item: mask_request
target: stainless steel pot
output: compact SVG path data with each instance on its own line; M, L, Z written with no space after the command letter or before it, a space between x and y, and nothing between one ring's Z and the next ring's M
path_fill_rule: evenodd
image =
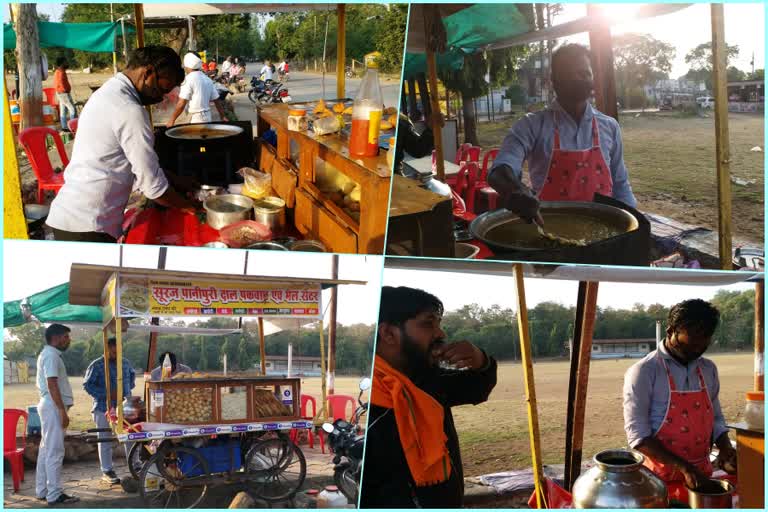
M253 207L253 200L248 197L242 195L224 194L211 197L205 200L203 204L207 214L207 222L213 229L220 229L236 222L249 219L251 215L251 211ZM232 205L239 207L236 211L227 211Z
M620 449L603 451L594 456L595 466L589 469L575 481L572 492L574 508L612 508L621 509L630 508L666 508L668 504L667 488L664 482L643 466L644 457L640 453L629 450Z
M144 420L146 415L146 410L144 402L141 397L135 396L130 397L126 397L123 402L123 413L125 420L131 423L139 422Z
M247 246L246 249L259 250L269 250L284 251L288 251L288 248L278 243L269 241L259 242Z
M725 480L710 479L704 485L700 486L693 490L688 489L689 503L690 507L696 509L718 509L733 508L732 497L735 490L734 486L729 482Z
M284 230L286 221L285 210L285 202L279 197L270 196L254 201L254 219L258 222L268 226L273 233L278 233Z
M318 241L312 240L300 240L291 244L289 247L291 251L314 252L327 252L325 245Z

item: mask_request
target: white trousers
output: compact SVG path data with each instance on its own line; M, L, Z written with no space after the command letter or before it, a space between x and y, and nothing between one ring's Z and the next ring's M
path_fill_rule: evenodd
M205 111L199 112L191 114L190 123L207 123L212 122L212 115L210 109Z
M41 421L41 441L38 452L36 470L36 497L45 497L49 503L57 500L63 491L61 483L61 474L65 452L64 443L65 432L61 424L61 417L53 401L49 398L43 398L37 406Z

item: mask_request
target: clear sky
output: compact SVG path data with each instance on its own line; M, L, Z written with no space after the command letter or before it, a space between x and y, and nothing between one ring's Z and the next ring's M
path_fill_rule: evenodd
M672 78L676 78L686 73L688 68L684 61L685 54L699 44L711 40L710 5L706 3L698 3L672 14L641 21L627 21L613 29L613 33L633 32L648 33L657 39L673 44L677 49L677 55L673 63ZM751 71L750 62L754 51L756 69L764 68L765 58L765 9L762 3L730 3L725 3L725 35L727 43L731 45L738 45L741 51L739 56L733 64L743 71ZM564 13L554 21L560 23L586 15L585 3L566 3ZM58 21L64 9L64 3L38 3L38 12L50 14L53 21ZM616 3L609 6L610 12L621 19L628 19L638 4L624 4ZM587 43L587 35L580 35L568 39L575 42ZM4 21L8 22L9 16L7 7L3 11Z
M465 305L475 303L484 307L488 307L497 304L506 308L515 308L515 291L513 277L486 276L441 272L385 269L383 283L389 286L408 286L424 289L440 298L448 311L455 310ZM711 299L719 289L734 290L752 290L755 284L743 283L721 287L688 285L663 285L612 283L599 284L598 297L598 306L619 309L632 307L637 303L648 305L656 303L670 306L689 298ZM525 279L526 303L530 309L540 302L552 301L568 306L576 306L578 283L573 281L538 279Z
M68 281L71 263L119 265L119 250L117 246L86 243L69 243L46 241L17 241L5 240L3 254L3 301L17 300ZM345 325L357 323L373 324L377 321L381 271L381 256L340 255L339 260L339 279L368 281L367 285L347 285L339 287L337 321ZM307 254L287 252L250 251L248 275L330 278L332 256L327 254ZM166 263L166 269L203 272L239 274L243 272L245 251L199 248L169 248ZM124 246L123 265L127 267L156 268L159 248L148 246L129 246ZM327 305L328 295L325 291L323 308Z

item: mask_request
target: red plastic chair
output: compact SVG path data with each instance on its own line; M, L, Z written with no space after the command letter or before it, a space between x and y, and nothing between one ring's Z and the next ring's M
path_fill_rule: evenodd
M68 127L74 136L75 135L78 127L78 121L79 117L74 119L68 121Z
M467 190L464 196L466 199L467 209L474 213L479 214L489 210L495 210L497 207L499 196L497 192L487 183L487 169L477 172L471 171L468 176L467 183ZM483 199L481 207L477 204ZM486 154L486 163L489 156Z
M496 158L499 152L499 148L494 148L487 151L484 156L481 171L481 175L480 179L483 181L487 181L487 174Z
M309 395L301 395L301 417L306 420L313 420L317 414L316 399ZM290 435L293 442L298 445L300 429L292 429ZM310 449L314 448L314 439L315 433L312 428L308 432L308 441ZM321 447L321 453L325 454L325 444L324 439L321 434L317 432ZM311 413L309 413L309 408L311 405Z
M468 149L472 147L472 144L468 143L465 143L458 146L454 162L456 165L460 165L462 161L466 161L465 155Z
M348 421L354 413L356 406L356 400L354 397L347 395L328 395L327 399L330 405L330 413L334 421L341 419ZM351 404L351 412L349 416L346 415L347 404Z
M64 168L69 164L63 141L57 131L46 127L31 127L22 131L19 135L19 141L23 147L38 181L38 204L44 204L45 190L52 190L55 194L64 185L64 173L55 173L48 152L46 140L49 136L53 138Z
M467 211L465 203L463 199L452 189L453 215L454 217L465 221L470 222L476 218L476 215L468 211Z
M23 456L26 445L26 433L28 421L28 415L26 411L15 409L4 409L4 447L3 445L4 457L10 463L13 482L14 492L18 492L20 485L24 480L24 469ZM22 433L22 444L20 448L17 445L17 430L20 417L24 419L24 427Z

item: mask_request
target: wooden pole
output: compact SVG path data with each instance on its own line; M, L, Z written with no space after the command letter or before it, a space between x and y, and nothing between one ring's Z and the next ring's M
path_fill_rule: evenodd
M20 3L18 7L18 15L16 25L16 50L19 74L19 83L18 100L21 116L20 130L23 130L30 127L43 125L43 100L41 54L40 50L38 21L35 3Z
M259 316L258 320L259 336L260 352L260 356L261 374L266 377L266 357L265 346L264 325L263 318Z
M581 466L587 393L596 312L598 282L587 282L586 287L583 316L581 330L581 340L580 344L577 383L574 404L573 439L572 443L571 474L572 482L567 482L568 488L572 488L573 484L580 474Z
M717 181L718 185L718 231L720 266L724 270L732 270L732 215L730 169L730 159L727 84L727 53L724 35L724 8L722 4L712 3L711 8L712 42L713 76L715 107L714 105L715 121Z
M156 358L158 332L150 332L149 346L147 364L146 368L149 373L154 366L154 362ZM158 264L157 268L160 270L164 270L166 266L167 251L167 247L160 247L158 254ZM159 317L152 317L149 324L157 326L159 325ZM122 267L122 260L121 265Z
M764 344L765 310L764 281L760 280L756 285L755 292L755 368L754 387L755 391L764 391Z
M108 340L109 336L108 331L108 323L102 329L103 352L105 361L104 375L107 400L107 411L109 411L109 406L110 402L109 398L111 395L111 384L110 371L109 364L107 364L108 346ZM117 320L116 320L113 312L112 320L117 326Z
M319 322L320 350L321 364L321 407L317 417L322 422L329 418L329 409L327 401L327 388L326 383L327 369L325 355L325 345L323 323L322 317Z
M3 81L4 117L3 123L4 129L4 171L4 238L23 239L29 239L23 206L21 184L15 135L11 118L9 95L7 88Z
M116 382L117 386L116 393L117 423L117 432L122 433L125 431L123 419L124 415L122 404L123 391L122 352L122 319L115 316L116 357ZM107 397L108 411L111 400L108 393ZM109 366L108 361L105 361L105 369Z
M442 136L442 125L440 121L440 111L437 80L437 68L435 52L431 50L427 43L426 55L430 93L431 111L433 114L431 117L431 124L434 137L434 146L436 154L436 169L437 179L442 182L445 182L445 177L444 154Z
M144 12L142 3L136 3L134 6L134 10L136 26L136 40L137 48L141 48L145 46L144 29ZM152 106L148 104L145 108L149 115L150 127L154 127L152 111Z
M522 264L514 264L514 276L516 285L517 307L517 315L525 389L529 427L529 433L532 457L533 474L535 491L539 508L548 508L545 498L543 472L540 443L540 438L534 376L533 371L532 351L524 286L523 269Z
M337 74L337 98L345 98L345 71L346 51L345 14L345 4L337 4L337 63L336 68Z
M571 490L571 483L576 479L572 477L573 471L571 465L573 454L574 404L576 392L581 342L582 329L586 296L586 282L579 282L574 329L572 335L572 343L570 356L569 379L567 406L565 449L565 466L564 479L566 490Z
M336 347L336 341L337 301L337 286L333 286L330 291L329 332L328 374L328 393L333 395L335 391ZM338 254L332 255L332 279L338 279Z
M598 110L618 120L618 113L612 44L612 38L610 28L607 24L603 24L598 28L589 32L590 48L594 81L596 106ZM587 4L587 15L602 18L602 7L595 4Z

